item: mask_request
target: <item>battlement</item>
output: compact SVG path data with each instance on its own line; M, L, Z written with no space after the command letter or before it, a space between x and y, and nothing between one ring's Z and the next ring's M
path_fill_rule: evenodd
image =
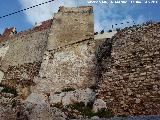
M49 40L49 46L53 46L57 48L59 45L59 47L64 46L64 45L73 43L77 41L80 41L87 38L91 37L93 38L94 31L93 12L93 7L89 6L73 7L72 8L68 7L61 6L58 11L58 13L55 13L53 19L47 20L37 24L32 28L18 33L17 32L15 27L10 28L6 28L4 32L0 37L0 42L3 42L7 40L12 39L18 36L22 36L22 37L30 33L41 31L46 30L44 29L49 29L51 30L50 35L50 39L52 39L52 40ZM75 37L79 38L76 40ZM52 37L53 38L55 39L53 40ZM54 42L53 44L51 43Z
M62 6L60 7L58 12L69 13L93 13L93 7L91 6L86 6L74 7L70 8L72 7L66 7Z
M39 25L35 26L32 28L21 32L17 32L15 27L10 28L6 28L4 32L0 37L0 43L5 42L5 41L13 39L19 36L21 36L22 37L27 35L28 34L36 32L41 31L48 29L50 29L51 25L52 25L52 21L54 20L50 19L45 21L44 21Z
M6 28L3 34L3 36L10 36L17 33L16 28L14 27L10 28Z

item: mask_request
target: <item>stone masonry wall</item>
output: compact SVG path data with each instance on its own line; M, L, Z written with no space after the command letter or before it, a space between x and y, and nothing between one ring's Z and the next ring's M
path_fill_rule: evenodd
M47 44L49 28L41 31L28 31L24 33L18 34L9 38L8 38L6 42L1 43L1 52L0 73L1 82L0 84L1 86L5 86L13 88L16 88L17 91L20 97L24 99L30 94L29 92L30 86L34 85L33 81L34 77L38 75L40 70L41 64L43 57L45 49L46 51ZM38 29L38 26L37 28L34 29Z
M116 115L136 115L147 114L145 115L152 114L160 114L160 56L160 26L159 22L154 24L146 24L142 26L135 26L132 28L128 28L124 29L119 32L112 38L110 43L105 41L105 45L103 45L98 49L100 54L99 64L102 68L98 70L102 70L99 74L101 78L100 85L99 94L99 98L101 98L107 102L107 107L112 109ZM109 50L107 46L110 46L111 50ZM108 51L111 53L107 55Z
M11 40L10 39L9 45L9 49L6 54L4 58L1 63L1 69L5 71L8 69L8 66L14 66L21 65L25 63L31 63L35 62L40 61L42 60L43 54L45 50L46 44L47 46L48 34L48 30L43 31L30 33L26 35L22 36L18 36Z
M89 6L84 7L74 8L67 8L61 7L52 20L45 21L40 24L40 26L36 26L32 29L19 33L11 34L7 34L0 37L1 52L0 55L1 59L0 66L0 74L1 82L0 84L18 89L19 95L25 89L31 86L34 88L34 91L49 91L53 92L58 89L69 86L77 88L84 88L93 85L95 82L94 77L90 75L94 74L94 52L95 48L100 42L100 40L97 44L94 42L94 29L93 12L93 8Z
M94 39L94 29L93 12L93 8L89 6L85 6L87 7L69 8L60 7L59 11L54 16L53 21L49 35L48 44L47 49L44 55L39 77L34 79L34 81L37 85L33 87L32 91L37 92L53 92L62 90L64 87L85 88L91 86L95 84L95 80L92 74L94 74L94 52L96 48L95 47L99 44L95 44Z
M53 24L51 27L51 31L49 37L48 49L56 49L60 47L62 47L69 44L76 43L76 42L91 38L94 38L94 29L93 12L93 8L89 6L84 6L86 7L70 8L60 7L59 12L57 13L55 13L53 20Z
M96 84L96 80L94 75L95 71L95 51L98 46L104 41L104 39L100 40L99 40L87 39L89 40L84 40L83 42L72 44L56 50L54 51L46 51L44 57L41 67L39 75L40 77L34 79L34 82L37 84L32 88L32 92L42 92L47 93L56 92L60 91L65 88L86 88Z
M102 39L96 40L94 39L93 8L88 6L84 7L74 8L67 8L61 7L53 19L42 23L43 24L28 31L16 34L9 34L9 36L0 36L0 86L14 87L18 92L18 94L21 98L26 99L30 93L44 93L48 96L55 92L59 92L65 88L73 88L77 89L82 88L92 87L98 84L97 90L98 92L97 97L103 99L106 103L108 109L112 109L116 115L137 115L160 114L160 38L160 23L151 24L147 24L140 26L135 26L121 30L114 36L110 39Z

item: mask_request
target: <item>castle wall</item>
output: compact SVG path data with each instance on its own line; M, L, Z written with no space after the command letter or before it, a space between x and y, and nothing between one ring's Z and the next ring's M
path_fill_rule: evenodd
M60 91L65 88L84 88L89 87L93 85L95 85L96 80L94 75L95 71L95 50L104 40L105 39L95 41L94 39L89 39L82 42L66 46L55 51L46 51L44 57L43 61L41 65L40 76L40 78L36 78L34 81L37 85L32 87L33 92L43 92L48 93L53 92Z
M99 92L99 97L103 99L107 102L107 107L112 109L115 114L123 115L124 114L128 115L153 114L160 114L160 56L160 34L159 32L160 24L149 25L140 27L134 27L129 29L125 29L119 32L112 40L112 46L111 55L105 56L107 52L107 43L102 47L100 53L104 56L101 59L101 67L103 67L101 74L102 75L102 79ZM105 53L102 52L105 51Z
M62 47L69 44L76 43L76 42L91 38L94 38L93 33L94 35L94 29L93 12L93 8L88 6L88 7L69 8L67 8L61 7L58 13L55 14L53 19L53 23L51 27L51 31L49 37L48 49L56 49L60 47Z
M8 45L4 43L4 45L0 45L0 62L3 60L6 54L9 49L9 45Z
M94 36L93 8L91 7L67 8L61 7L59 11L52 20L42 22L42 25L36 27L31 30L17 34L6 34L7 36L0 36L0 84L1 84L11 87L15 87L21 97L26 98L31 92L49 93L56 92L60 92L62 89L70 87L76 89L90 87L98 83L98 97L104 100L107 104L107 108L112 109L116 115L123 115L160 114L160 40L159 23L155 24L145 25L140 27L126 28L117 33L113 38L114 32L110 34L106 33ZM10 28L6 31L12 32ZM110 39L105 39L106 38L112 38Z
M43 31L30 33L26 35L22 36L18 36L12 39L9 44L9 49L6 54L2 62L2 66L1 64L2 70L3 70L7 69L8 65L13 66L21 65L25 63L32 63L37 61L41 61L43 56L43 53L47 44L48 32L48 30Z
M4 44L0 44L0 64L4 58L6 54L9 49L9 45L6 44L8 43L2 43ZM4 76L4 72L2 71L0 71L0 84Z
M3 71L4 75L2 80L2 84L5 85L12 87L17 87L18 85L25 86L29 86L33 84L33 78L38 75L41 64L43 58L44 52L46 49L48 37L49 28L41 31L27 31L26 33L18 34L8 39L6 43L0 43L4 45L4 47L1 47L1 54L0 54L3 59L1 61L1 71Z
M94 28L93 13L93 8L91 7L68 8L61 7L58 12L58 13L55 14L49 35L47 49L43 58L43 60L40 72L40 76L39 78L35 78L34 82L37 83L36 88L34 85L33 90L34 91L38 90L36 91L51 92L59 91L65 88L66 87L81 88L85 88L91 86L95 84L95 80L92 74L94 74L94 53L96 44L94 42ZM87 42L91 42L91 44L89 43Z

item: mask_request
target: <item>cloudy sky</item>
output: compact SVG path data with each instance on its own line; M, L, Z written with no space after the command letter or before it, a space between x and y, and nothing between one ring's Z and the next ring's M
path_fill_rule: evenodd
M0 33L2 33L3 32L5 28L12 27L16 27L18 31L22 31L33 27L33 26L36 22L40 22L49 19L53 17L53 13L58 11L59 6L65 6L69 7L81 5L92 5L94 8L95 31L99 31L103 29L106 31L112 27L110 26L117 24L117 27L123 27L133 25L133 20L137 24L139 24L149 20L160 21L160 13L159 15L160 7L160 1L156 1L159 3L148 3L154 0L138 0L142 2L141 4L131 4L131 0L124 0L127 1L127 4L122 4L110 3L111 0L94 0L98 2L99 3L93 3L89 4L88 2L92 0L55 0L54 2L43 5L39 7L34 8L5 18L0 19ZM0 6L0 17L7 14L26 8L30 7L37 4L48 1L49 0L0 0L1 1ZM101 3L98 1L106 1L109 3ZM148 1L147 5L143 2L145 2ZM119 0L112 0L114 2ZM131 23L126 23L129 22ZM125 24L120 24L123 23Z

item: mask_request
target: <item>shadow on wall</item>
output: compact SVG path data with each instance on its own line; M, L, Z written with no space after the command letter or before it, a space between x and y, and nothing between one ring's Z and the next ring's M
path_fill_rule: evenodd
M115 37L114 35L111 39L107 38L104 43L103 43L97 48L95 53L96 59L96 64L95 68L96 66L95 70L96 70L95 76L97 85L99 85L102 79L102 70L103 72L108 70L103 70L105 69L102 62L103 60L108 58L108 60L111 60L111 54L112 48L112 44L115 38Z

